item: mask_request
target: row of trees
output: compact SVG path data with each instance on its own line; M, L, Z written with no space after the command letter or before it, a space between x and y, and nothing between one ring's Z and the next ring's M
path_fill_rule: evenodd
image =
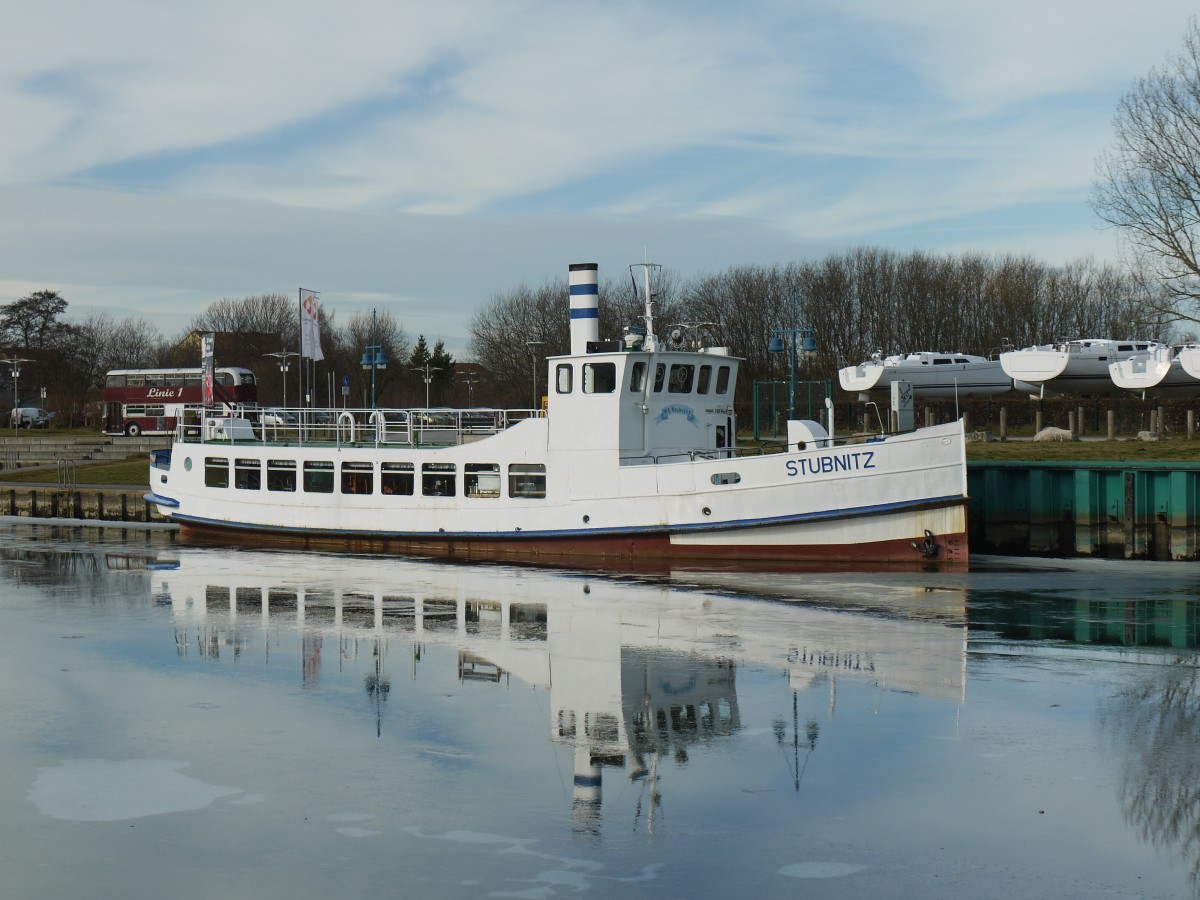
M169 340L143 318L115 319L104 311L73 320L68 314L69 302L56 291L39 291L0 307L0 329L8 361L20 360L20 378L13 380L13 364L0 371L0 389L5 402L39 406L45 389L45 405L55 410L64 425L94 422L106 371L122 368L192 367L199 365L198 334L217 332L217 364L250 368L260 376L260 399L265 403L281 403L285 396L283 364L287 364L287 400L299 404L299 364L294 356L299 340L297 301L281 293L218 300L193 319L185 333ZM370 404L372 372L360 364L366 346L377 345L388 356L389 366L375 370L375 394L381 405L424 405L426 394L425 375L428 364L430 401L435 405L454 403L454 360L440 339L431 349L422 335L413 343L391 312L352 315L342 326L322 309L320 325L324 360L307 371L313 403L342 403L341 377L349 377L349 405ZM292 357L270 356L290 352Z
M752 400L753 382L787 378L788 356L769 352L772 337L788 337L795 326L812 326L818 343L818 353L803 360L798 378L836 381L836 369L875 353L937 348L990 356L1006 345L1020 346L1072 337L1169 338L1173 318L1163 293L1110 265L1081 261L1057 268L1028 257L956 256L862 248L812 261L769 267L739 267L690 279L660 269L653 285L653 312L660 337L677 327L703 330L709 343L728 346L745 360L737 401L744 411ZM364 349L375 345L387 355L390 365L373 372L378 405L415 406L430 404L527 406L545 386L545 358L569 352L568 292L565 278L499 293L476 312L470 324L469 356L474 363L465 374L439 340L431 349L423 335L411 342L400 322L388 311L350 316L343 326L322 308L320 327L324 360L306 373L313 403L342 403L341 377L349 378L349 405L370 404L372 372L360 365ZM101 312L75 322L66 317L67 300L45 290L0 308L0 327L11 350L34 361L25 369L21 385L50 387L49 404L70 421L80 421L102 384L104 373L112 368L198 365L196 334L216 331L218 364L247 366L259 374L263 403L280 403L284 397L282 362L287 364L289 402L299 404L298 360L271 356L298 346L298 310L294 299L282 293L218 300L193 319L185 336L168 341L142 319L115 320ZM619 338L625 325L643 325L644 298L624 280L605 279L600 288L600 336Z
M888 353L930 349L993 355L1006 346L1024 346L1072 337L1169 338L1172 319L1161 303L1146 302L1151 293L1145 282L1108 265L1085 260L1056 268L1028 257L990 258L976 253L957 256L863 248L813 261L770 267L748 266L687 280L668 272L654 288L655 328L661 338L674 327L703 328L710 343L728 346L745 360L737 401L749 403L754 382L786 377L788 359L768 351L773 337L788 339L793 328L809 325L814 330L819 351L804 361L803 378L836 380L836 368L860 361L876 351ZM542 356L566 353L570 346L566 279L498 294L471 319L469 354L491 378L495 395L511 402L530 395L530 346L511 335L527 335ZM600 337L619 337L624 325L641 325L644 304L624 280L607 279L600 287Z

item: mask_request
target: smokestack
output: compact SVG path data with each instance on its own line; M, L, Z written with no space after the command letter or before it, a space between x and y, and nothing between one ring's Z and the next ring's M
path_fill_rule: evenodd
M569 290L571 351L571 355L581 355L587 353L587 342L599 340L598 323L598 263L569 264Z

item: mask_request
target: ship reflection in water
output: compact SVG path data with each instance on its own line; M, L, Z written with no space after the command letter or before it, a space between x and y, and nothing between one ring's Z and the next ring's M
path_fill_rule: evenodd
M414 677L434 644L455 650L458 681L509 685L512 679L550 693L549 739L574 748L573 822L580 831L599 832L604 770L617 770L628 780L645 782L650 805L638 812L652 832L661 759L686 765L691 751L737 733L743 726L737 694L737 669L747 665L772 667L785 674L784 690L828 688L828 715L834 715L839 681L851 680L880 690L920 694L956 703L963 697L966 639L962 589L939 591L938 606L952 611L954 621L905 617L903 603L891 615L714 596L697 585L487 566L211 549L179 552L177 566L169 563L151 576L156 603L173 611L177 651L244 666L257 657L265 665L288 639L300 649L302 685L316 686L326 668L360 664L381 734L398 653L404 655L403 677ZM799 789L799 747L813 751L821 728L813 718L803 722L771 723L781 744L797 751L792 770ZM915 590L909 586L896 593L906 600Z
M0 761L28 793L0 806L0 844L10 852L13 896L77 896L116 863L129 863L124 894L171 892L194 873L204 896L270 895L607 896L1195 896L1200 882L1200 695L1196 654L1200 604L1187 572L1129 562L983 559L969 573L759 573L710 571L623 575L383 558L174 546L162 538L103 538L45 528L0 536L0 639L6 638Z

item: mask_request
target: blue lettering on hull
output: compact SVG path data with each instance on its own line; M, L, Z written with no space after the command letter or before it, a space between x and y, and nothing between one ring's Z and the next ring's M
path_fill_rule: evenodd
M874 459L875 451L867 450L838 454L827 454L819 456L804 457L788 460L785 465L788 477L807 476L819 476L837 472L853 472L877 468Z

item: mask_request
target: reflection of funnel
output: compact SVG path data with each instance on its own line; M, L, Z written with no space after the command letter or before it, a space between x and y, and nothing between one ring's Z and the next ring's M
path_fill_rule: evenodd
M574 830L578 833L599 834L601 822L601 805L602 771L601 766L592 760L590 752L585 747L576 747L574 757L574 783L571 816Z

